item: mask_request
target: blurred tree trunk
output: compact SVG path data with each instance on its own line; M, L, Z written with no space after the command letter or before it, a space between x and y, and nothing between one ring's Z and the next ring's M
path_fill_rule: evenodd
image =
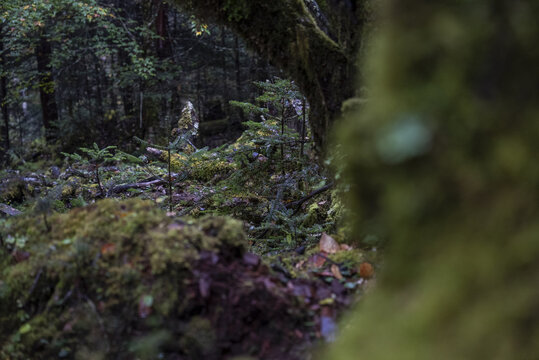
M310 105L310 119L318 151L321 151L327 142L329 131L334 120L340 113L342 101L354 95L356 79L356 62L357 50L363 27L365 13L362 7L357 5L358 1L338 1L320 2L320 6L314 1L310 1L314 10L308 9L303 0L245 1L191 0L173 0L174 3L195 12L200 17L225 24L243 38L248 45L270 59L273 64L288 72L308 98ZM347 27L348 33L343 32L342 25L334 26L340 29L338 36L334 36L331 28L332 24L351 23L355 25ZM335 21L324 22L324 11L331 14Z
M49 141L54 140L54 124L58 119L58 109L56 101L55 85L52 77L51 60L52 50L49 41L43 36L41 36L36 47L36 54L37 68L39 75L39 90L43 120L43 124L45 131L45 138Z
M357 233L390 241L385 263L374 290L368 294L342 338L332 349L326 359L414 360L496 359L501 360L539 359L539 171L536 163L539 150L539 51L538 2L534 0L504 0L443 3L421 0L388 0L376 44L369 63L373 64L369 81L370 99L342 126L340 139L348 155L348 173L355 202Z

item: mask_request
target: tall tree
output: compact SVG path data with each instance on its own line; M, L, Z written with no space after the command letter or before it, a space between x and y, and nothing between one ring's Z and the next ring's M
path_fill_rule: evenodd
M332 0L318 4L315 0L276 0L272 1L258 0L249 1L241 0L173 0L174 3L195 12L199 17L225 24L240 35L248 45L269 58L272 63L288 72L306 95L310 103L310 119L318 150L322 150L327 141L329 130L334 120L340 113L342 102L353 95L355 87L357 50L359 45L366 17L365 9L356 1ZM345 27L341 24L354 24Z
M5 154L10 148L10 136L9 132L10 126L10 120L8 104L7 83L7 78L6 74L7 68L6 63L6 59L4 51L4 43L3 39L0 39L0 106L2 117L4 124L1 129L0 138L1 138L0 145L4 153ZM3 26L0 26L0 35L3 31ZM0 161L2 160L0 157Z
M51 65L52 49L49 40L42 34L39 38L36 47L36 60L39 79L38 82L40 99L41 103L43 124L45 131L45 136L47 140L53 140L55 133L53 128L55 123L58 119L58 108L56 100L55 82L52 76L52 69Z

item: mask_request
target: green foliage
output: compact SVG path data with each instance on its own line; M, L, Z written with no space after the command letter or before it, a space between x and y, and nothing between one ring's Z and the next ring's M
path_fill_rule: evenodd
M81 147L80 150L87 155L84 157L76 153L73 154L63 153L61 154L81 165L91 165L94 171L96 184L98 185L102 195L104 195L104 189L101 182L99 171L99 167L107 163L117 162L125 159L125 153L121 152L110 152L116 149L116 146L108 146L102 149L101 150L95 142L92 148L87 148ZM130 157L131 159L135 157Z
M101 150L95 142L93 148L89 148L81 147L79 149L86 154L86 157L82 157L81 155L74 153L75 154L70 154L62 152L61 154L70 159L82 165L91 164L97 165L101 165L117 161L120 161L124 159L123 153L118 152L112 153L111 150L115 150L117 146L108 146L102 149Z

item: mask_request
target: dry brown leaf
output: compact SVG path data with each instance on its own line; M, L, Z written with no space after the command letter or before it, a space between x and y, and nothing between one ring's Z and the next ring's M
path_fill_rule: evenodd
M374 274L374 270L373 266L369 263L368 262L364 262L360 264L359 269L359 275L363 278L367 279L371 278Z
M326 259L318 254L315 254L308 259L308 263L313 266L319 268L321 267L325 264L326 260Z
M334 264L332 265L331 266L331 271L334 277L339 280L343 279L343 277L338 266Z
M114 253L116 248L115 244L111 243L105 243L101 248L101 254L105 256L108 255L110 255Z
M330 254L332 254L337 253L340 249L340 247L338 243L332 237L323 232L319 243L320 249L320 251Z

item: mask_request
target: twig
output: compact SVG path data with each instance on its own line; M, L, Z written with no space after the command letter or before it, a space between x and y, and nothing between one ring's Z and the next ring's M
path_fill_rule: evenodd
M294 208L296 209L293 214L294 215L296 214L302 204L309 200L315 196L326 191L334 186L334 182L332 182L328 184L316 190L315 190L306 196L296 201L290 203L286 205L286 208L291 209L289 208Z
M43 271L43 267L41 268L40 268L29 291L28 295L28 299L31 296L37 285Z

